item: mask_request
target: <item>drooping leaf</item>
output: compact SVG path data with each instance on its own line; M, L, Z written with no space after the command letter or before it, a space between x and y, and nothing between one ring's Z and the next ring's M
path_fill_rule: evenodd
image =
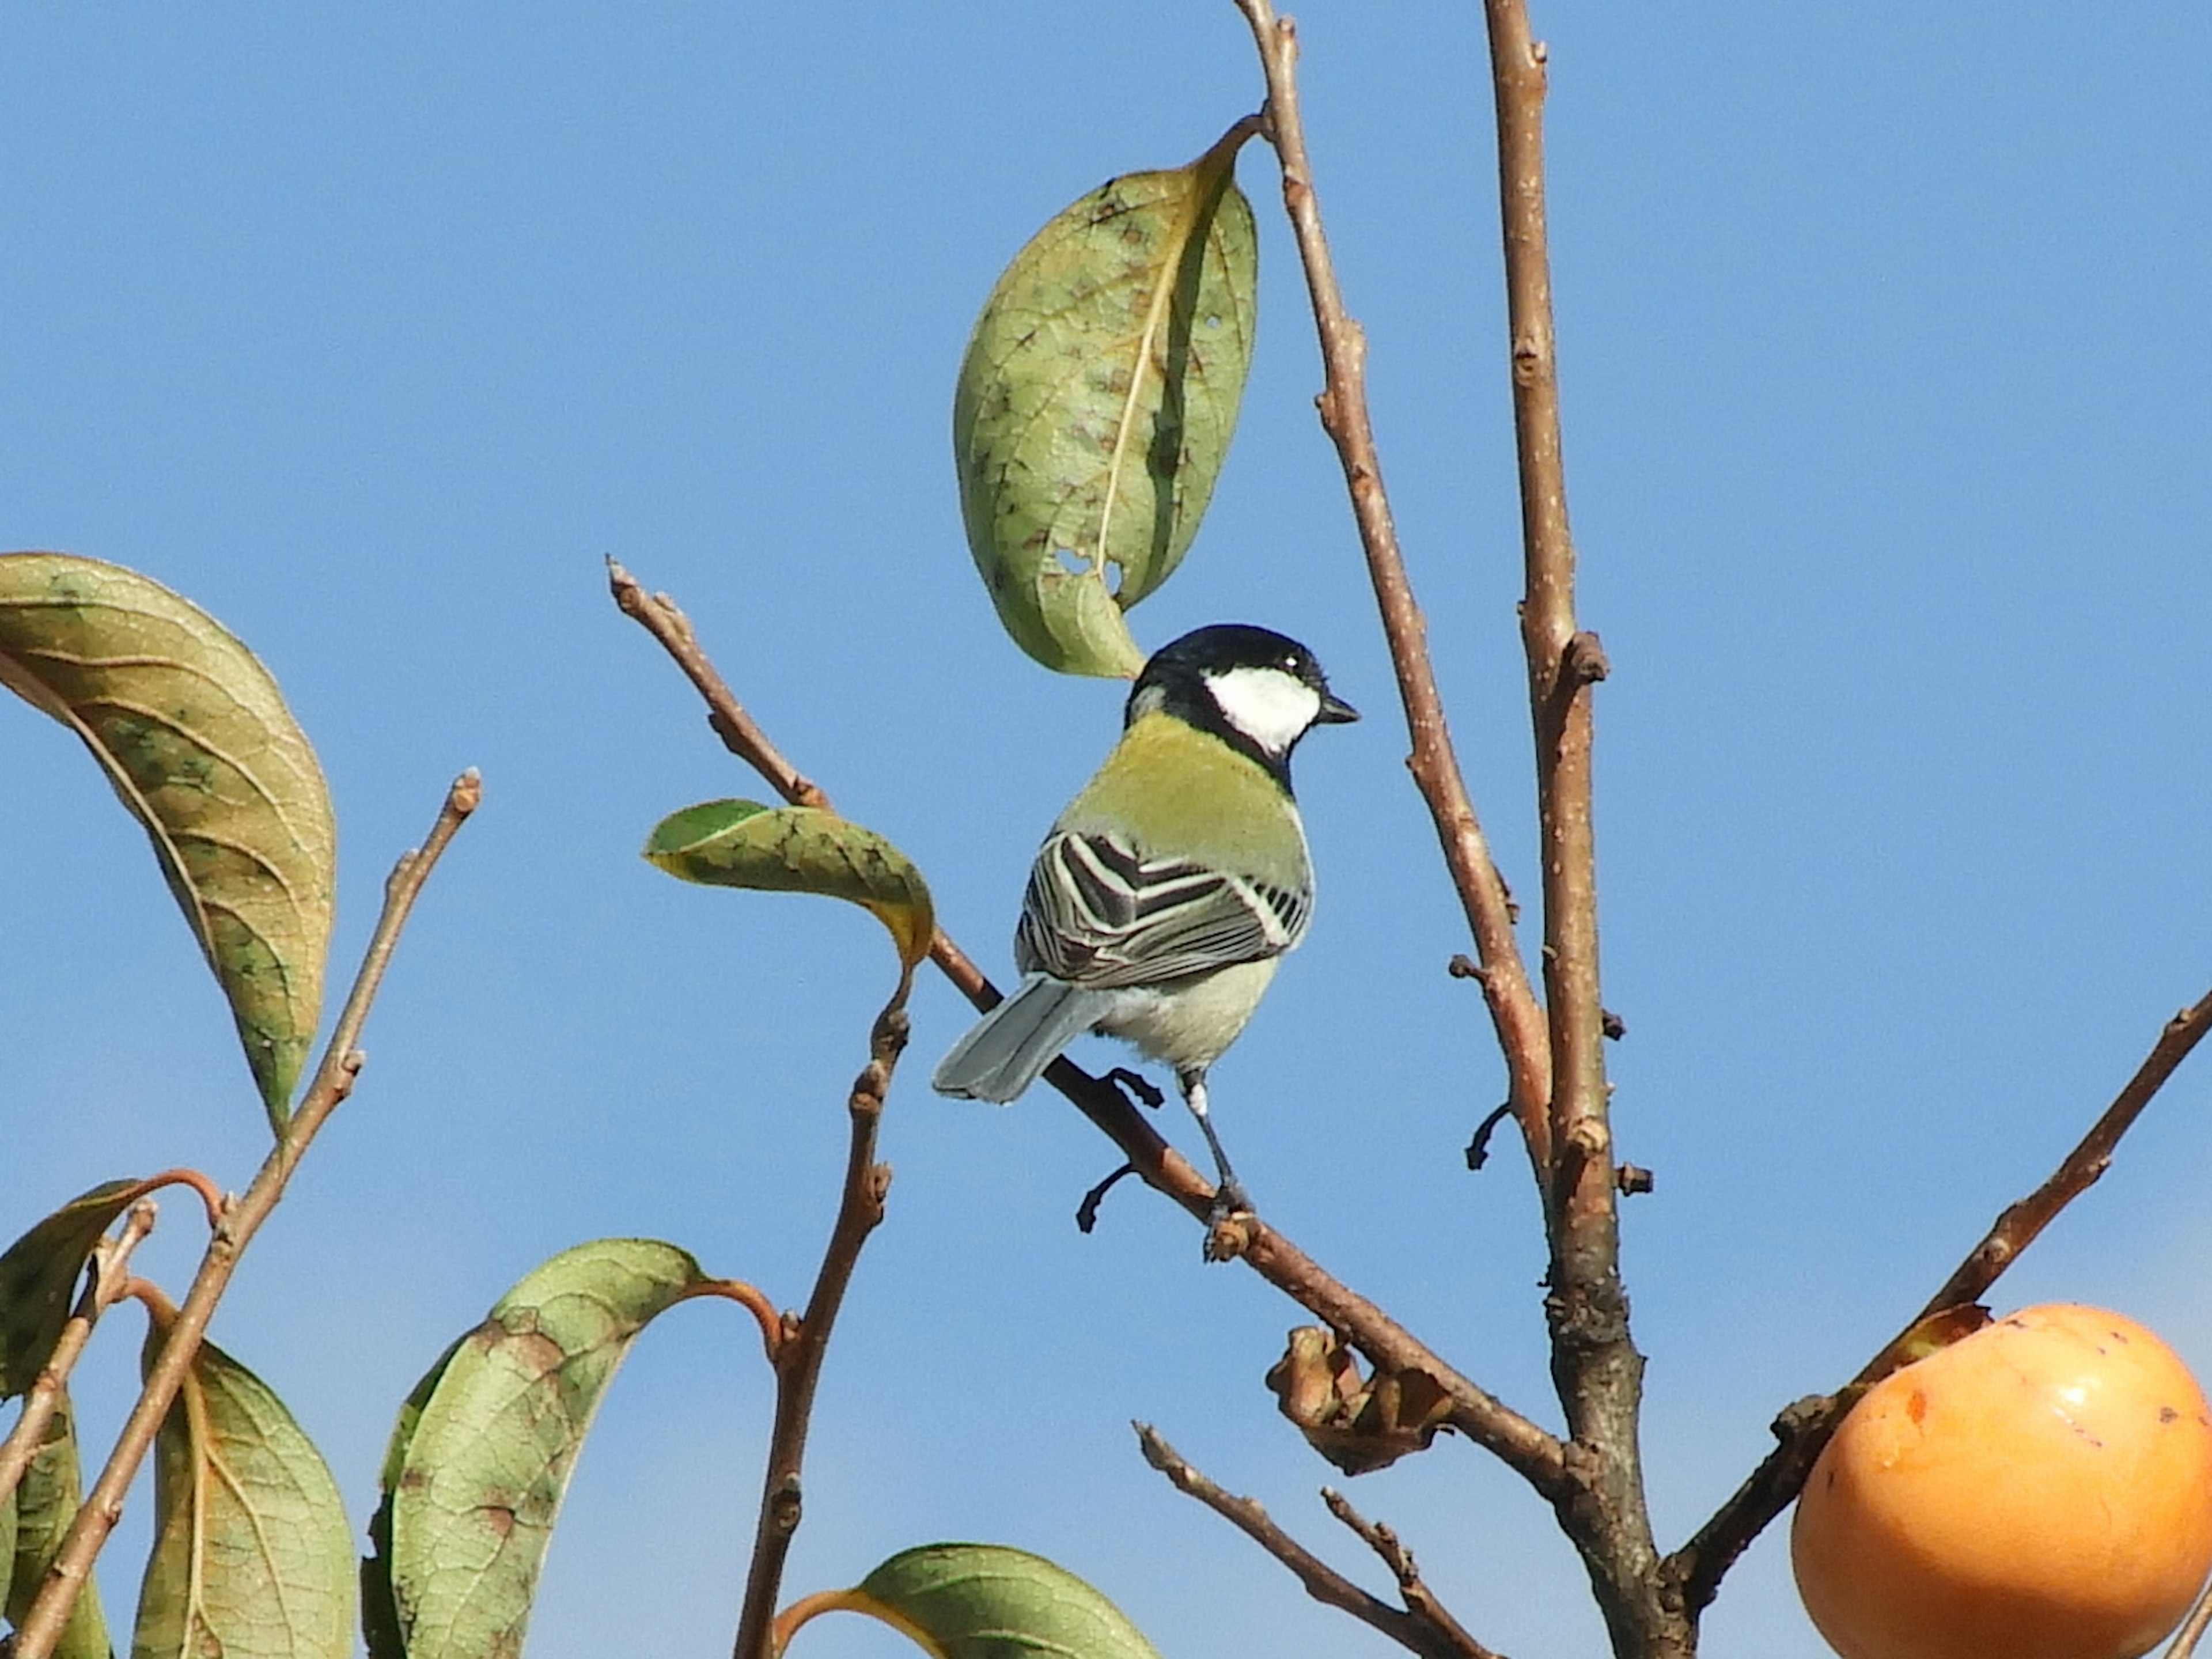
M240 642L196 606L149 579L118 566L54 552L0 554L0 682L74 731L97 759L120 799L146 828L167 880L229 1002L246 1057L273 1121L281 1126L319 1018L323 975L332 916L334 823L320 767L269 673Z
M1325 1327L1302 1327L1291 1331L1285 1356L1267 1373L1265 1382L1278 1396L1279 1408L1322 1456L1348 1474L1356 1475L1383 1468L1410 1453L1425 1449L1450 1414L1451 1402L1441 1382L1417 1367L1362 1375L1354 1353Z
M132 1648L132 1659L350 1659L356 1574L351 1535L337 1484L319 1452L268 1386L213 1344L203 1341L155 1441L155 1537L142 1585ZM171 1322L156 1316L143 1353L150 1370Z
M1121 176L1080 198L1048 223L1008 265L981 311L959 372L952 430L963 519L971 552L1006 631L1033 658L1059 672L1130 677L1143 663L1121 615L1169 577L1194 538L1233 435L1251 349L1256 299L1256 243L1251 208L1232 179L1237 131L1187 167Z
M1157 1651L1120 1610L1090 1584L1042 1557L1002 1546L945 1542L907 1550L881 1564L852 1590L816 1599L807 1613L839 1609L866 1613L902 1631L940 1659L1159 1659Z
M452 1360L469 1339L465 1336L453 1342L418 1382L401 1406L380 1471L380 1503L368 1528L373 1553L361 1562L362 1621L368 1659L407 1659L407 1650L401 1627L392 1577L392 1526L394 1504L415 1433L424 1410Z
M5 1608L9 1623L20 1625L45 1582L50 1566L82 1504L82 1479L71 1406L64 1390L48 1423L42 1444L27 1467L15 1493L16 1529ZM111 1644L95 1581L85 1582L54 1650L55 1659L110 1659Z
M143 1183L116 1180L94 1188L38 1223L0 1255L0 1401L16 1396L29 1389L51 1354L73 1307L87 1261L106 1229L146 1189Z
M519 1282L425 1378L404 1408L384 1474L389 1540L381 1540L398 1649L409 1659L476 1659L520 1653L544 1552L580 1448L608 1383L641 1328L658 1314L710 1281L687 1252L653 1240L609 1239L580 1245L552 1258Z
M927 955L935 927L930 892L915 866L884 837L824 810L794 806L772 808L750 801L732 799L704 803L670 815L653 829L642 854L647 860L672 875L696 883L763 890L804 892L846 899L869 908L890 932L903 965L911 969Z

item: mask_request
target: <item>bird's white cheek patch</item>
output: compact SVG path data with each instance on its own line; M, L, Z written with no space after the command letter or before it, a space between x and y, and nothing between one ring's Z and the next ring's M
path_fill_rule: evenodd
M1268 667L1240 667L1206 676L1206 684L1226 720L1270 753L1284 752L1314 723L1322 708L1321 694L1292 674Z

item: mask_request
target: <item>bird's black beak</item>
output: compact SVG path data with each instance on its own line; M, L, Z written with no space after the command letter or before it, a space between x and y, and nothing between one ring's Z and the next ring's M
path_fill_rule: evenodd
M1316 718L1316 724L1350 723L1358 720L1361 716L1355 708L1331 693L1323 692L1321 708Z

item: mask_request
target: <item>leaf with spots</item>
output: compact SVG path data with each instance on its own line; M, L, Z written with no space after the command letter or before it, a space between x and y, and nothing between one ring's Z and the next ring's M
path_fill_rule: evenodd
M0 1401L20 1395L31 1388L52 1352L70 1316L86 1263L106 1229L151 1183L115 1180L94 1188L38 1223L0 1255Z
M7 1572L5 1612L9 1622L20 1625L45 1582L48 1570L82 1504L82 1475L71 1403L64 1389L46 1425L40 1446L32 1457L12 1498L15 1525L12 1547L0 1559ZM112 1646L95 1581L85 1582L53 1650L54 1659L109 1659Z
M759 890L804 892L846 899L871 910L891 933L903 968L910 970L927 956L935 926L929 890L915 865L884 836L824 810L797 806L773 808L744 799L710 801L671 815L653 829L642 855L661 870L688 881Z
M212 1344L202 1341L155 1443L155 1538L143 1583L133 1639L132 1659L350 1659L355 1617L356 1555L337 1484L318 1451L266 1383ZM173 1318L173 1310L157 1307L143 1352L150 1371Z
M1250 356L1256 301L1256 243L1252 210L1233 180L1235 155L1250 129L1241 123L1203 156L1184 168L1122 175L1083 197L1049 222L1006 268L977 320L957 382L952 431L963 514L971 553L1006 631L1026 653L1058 672L1133 677L1144 661L1122 616L1170 575L1194 537L1232 438Z
M148 578L118 566L55 552L0 554L0 683L71 729L94 754L121 800L146 829L166 878L228 1001L251 1068L273 1123L280 1129L318 1024L333 902L335 824L317 759L266 670L238 640L191 603Z
M807 1598L788 1608L777 1622L778 1652L797 1628L818 1613L836 1609L864 1613L902 1632L935 1659L1159 1659L1156 1650L1116 1607L1090 1584L1042 1557L1002 1546L944 1542L907 1550L882 1563L855 1588Z
M478 1327L454 1345L417 1386L402 1412L384 1468L384 1505L372 1530L380 1554L364 1565L372 1655L380 1659L508 1659L519 1655L550 1532L585 1436L610 1381L642 1327L674 1303L720 1289L686 1252L658 1241L610 1238L578 1246L549 1260L514 1286Z

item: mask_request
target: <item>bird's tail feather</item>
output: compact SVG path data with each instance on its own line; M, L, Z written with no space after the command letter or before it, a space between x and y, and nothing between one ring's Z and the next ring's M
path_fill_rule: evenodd
M1019 1096L1075 1036L1091 1028L1109 1009L1117 994L1110 990L1080 988L1042 974L1031 974L1013 994L975 1024L938 1065L931 1082L939 1093L1005 1103Z

